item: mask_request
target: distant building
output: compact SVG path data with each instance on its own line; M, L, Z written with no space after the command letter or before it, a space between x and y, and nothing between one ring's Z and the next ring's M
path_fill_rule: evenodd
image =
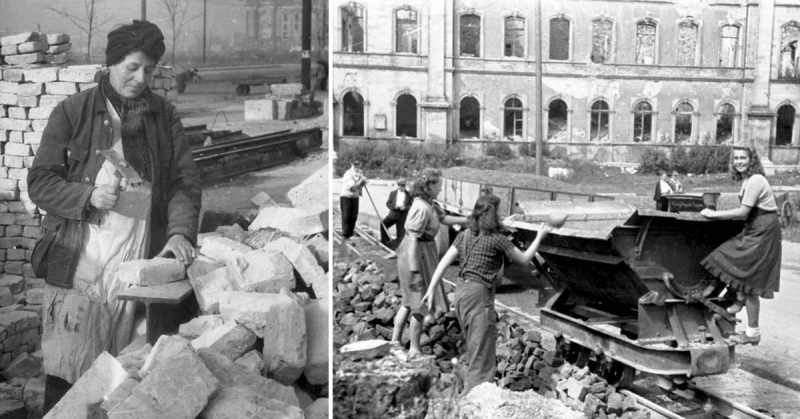
M506 0L417 0L335 1L332 6L333 91L335 104L334 132L340 144L404 138L429 144L460 147L465 154L478 154L487 141L504 141L513 147L534 140L535 111L543 114L545 137L549 149L612 164L635 164L644 149L658 147L669 150L678 145L755 143L768 165L787 168L800 165L800 136L798 107L800 103L800 4L795 0L640 0L580 0L542 1L543 106L538 111L535 98L534 2Z
M300 51L302 44L302 0L244 0L247 5L246 23L248 40L267 44L271 48L289 51ZM314 0L312 4L312 50L323 52L322 56L327 57L327 36L328 4L327 0Z

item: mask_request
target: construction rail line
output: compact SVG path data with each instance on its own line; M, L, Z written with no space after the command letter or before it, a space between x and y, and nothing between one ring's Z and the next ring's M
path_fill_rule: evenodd
M683 404L690 407L682 408L680 414L647 398L647 390L634 386L629 389L621 389L620 393L633 397L636 401L639 407L649 411L651 419L679 419L720 418L743 419L747 418L760 419L768 419L772 416L758 411L733 400L728 399L723 395L710 393L689 383L686 388L680 389L662 390L663 393L670 393L672 397L671 406ZM335 243L345 245L349 251L362 258L380 257L386 259L395 256L393 251L382 244L375 238L377 231L362 225L355 228L355 236L349 241L344 241L339 230L334 230L333 234ZM527 313L518 308L508 306L496 300L495 304L496 308L520 319L527 325L532 325L538 332L553 336L553 331L541 328L539 316ZM445 278L444 282L451 286L456 285ZM339 214L339 210L334 207L334 214Z
M221 180L237 175L267 168L290 162L321 146L322 142L322 130L317 128L295 131L285 130L252 137L242 134L241 131L216 133L207 131L202 127L187 127L187 134L194 159L203 182Z

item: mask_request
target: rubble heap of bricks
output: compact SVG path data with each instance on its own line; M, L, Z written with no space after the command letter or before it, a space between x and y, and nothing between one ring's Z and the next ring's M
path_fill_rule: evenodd
M26 32L0 38L0 55L2 55L4 63L12 65L23 65L44 63L57 64L64 64L69 60L71 53L70 51L71 47L69 35L61 33L53 34L45 34L34 32Z

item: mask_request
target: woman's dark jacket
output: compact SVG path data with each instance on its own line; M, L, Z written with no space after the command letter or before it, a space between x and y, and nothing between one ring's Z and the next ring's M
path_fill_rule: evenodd
M42 222L44 230L54 231L67 219L85 222L90 214L89 202L96 177L104 161L98 150L111 149L112 133L111 117L107 109L106 101L99 88L95 87L69 97L58 104L52 112L28 176L28 192L32 201L47 212ZM161 97L147 90L144 94L149 103L149 111L143 115L148 143L154 157L149 256L153 256L161 250L171 235L180 233L196 244L201 195L197 172L176 108ZM82 245L82 238L69 240L66 251L60 251L58 255L48 254L48 258L54 257L76 264ZM59 278L55 282L68 287L72 282L73 268L66 278ZM48 272L48 282L52 282Z

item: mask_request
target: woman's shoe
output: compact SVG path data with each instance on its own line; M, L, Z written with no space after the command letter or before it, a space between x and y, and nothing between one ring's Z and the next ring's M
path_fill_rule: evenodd
M739 345L747 344L751 344L756 347L760 341L760 335L752 336L748 335L744 332L732 336L728 339L731 343Z
M742 300L736 300L732 305L728 307L726 311L730 314L735 314L741 311L744 306L744 301Z

